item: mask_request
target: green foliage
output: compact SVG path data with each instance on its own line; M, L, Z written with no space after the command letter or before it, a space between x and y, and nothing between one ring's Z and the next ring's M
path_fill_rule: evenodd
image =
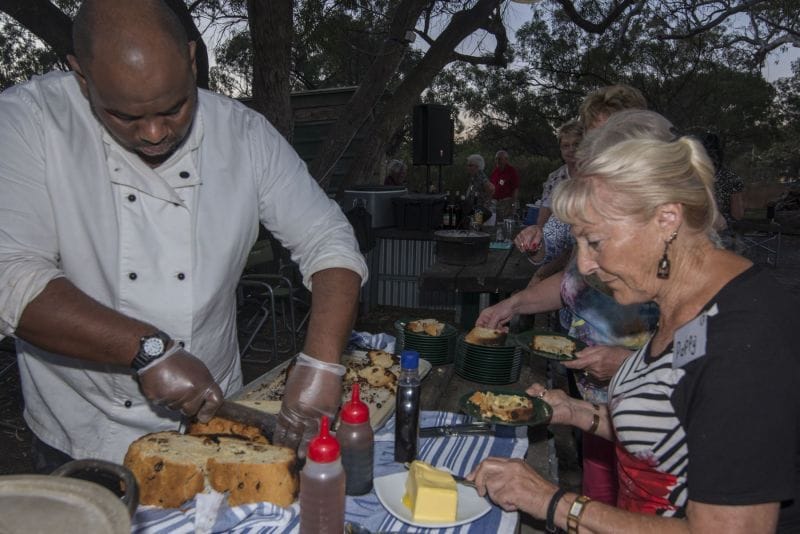
M42 46L38 40L32 34L13 22L4 14L0 14L0 65L0 91L25 81L35 74L43 74L61 66L57 56L50 48Z

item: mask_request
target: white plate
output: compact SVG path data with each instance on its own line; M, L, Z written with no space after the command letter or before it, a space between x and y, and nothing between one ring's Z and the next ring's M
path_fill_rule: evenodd
M452 522L432 523L413 521L411 510L402 503L402 498L405 492L405 484L408 476L408 472L399 472L374 479L374 488L381 503L391 514L400 520L411 525L426 528L441 528L452 527L472 522L480 518L491 510L491 506L487 500L480 497L475 489L457 483L458 499L456 520Z

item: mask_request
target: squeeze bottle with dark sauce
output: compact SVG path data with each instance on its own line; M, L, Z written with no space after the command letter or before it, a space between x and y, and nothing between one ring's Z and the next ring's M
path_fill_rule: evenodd
M351 400L343 405L340 415L340 423L337 429L336 437L340 444L342 461L346 476L346 495L362 495L370 492L373 486L374 442L374 435L369 418L369 407L360 400L360 385L356 382L353 386Z

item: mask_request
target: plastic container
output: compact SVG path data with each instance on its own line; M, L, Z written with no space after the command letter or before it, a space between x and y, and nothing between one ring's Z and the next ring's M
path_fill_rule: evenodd
M374 442L374 434L369 419L369 407L360 400L360 385L356 382L353 386L351 400L344 404L340 413L340 422L335 435L341 446L341 457L346 476L345 490L347 495L363 495L371 491L373 486Z
M310 441L305 465L300 474L300 534L338 534L344 531L345 501L345 474L341 460L339 443L329 432L329 419L324 415L321 419L319 434Z
M417 457L419 437L420 385L418 370L419 362L419 352L411 350L404 350L401 354L401 371L398 381L396 400L395 423L395 462L411 462Z

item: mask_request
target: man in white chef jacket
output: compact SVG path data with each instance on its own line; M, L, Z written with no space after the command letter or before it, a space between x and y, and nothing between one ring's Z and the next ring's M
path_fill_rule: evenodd
M194 42L189 42L175 15L159 0L86 0L74 22L75 55L68 58L74 72L49 74L5 91L0 100L0 335L15 335L25 403L24 417L34 433L37 468L44 471L69 458L94 457L120 463L130 442L145 433L178 428L181 415L209 419L224 396L242 387L237 339L235 289L261 222L290 250L312 292L313 302L307 340L287 386L275 440L293 447L311 435L321 414L334 415L341 397L340 355L355 318L359 287L368 273L347 219L318 186L292 148L261 115L228 98L195 88Z

